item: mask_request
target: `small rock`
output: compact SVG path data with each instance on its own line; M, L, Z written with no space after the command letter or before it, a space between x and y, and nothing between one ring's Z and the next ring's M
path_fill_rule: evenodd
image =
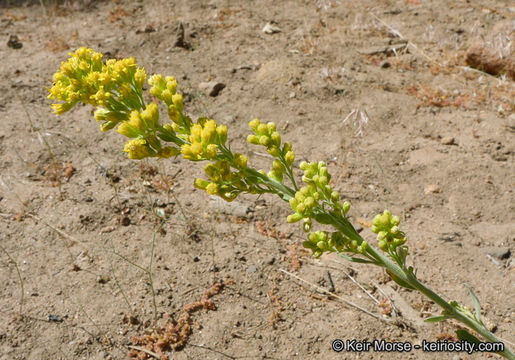
M214 81L211 81L213 82L203 82L198 85L199 89L206 92L209 96L216 97L222 89L223 89L227 86L223 83L218 82Z
M250 267L246 267L248 268L246 269L249 274L255 273L257 271L257 267L255 266L248 266Z
M439 193L441 192L441 188L438 185L434 184L430 184L425 187L424 192L426 194L430 194Z
M291 99L295 98L296 95L295 92L291 92L289 95L290 100Z
M153 28L153 26L149 24L150 25L146 25L144 29L140 29L136 30L136 34L145 33L149 33L157 31Z
M131 223L131 221L129 217L124 217L123 219L122 217L121 224L121 225L125 226L129 226Z
M459 238L461 236L460 233L456 232L453 232L449 233L444 233L440 236L437 239L445 242L453 242Z
M274 22L269 22L263 27L262 31L267 34L271 34L278 33L282 31Z
M440 141L441 144L444 145L455 145L455 138L453 137L443 137Z
M391 64L386 60L382 62L381 61L380 67L386 69L386 68L390 68L391 66Z
M62 322L63 320L62 318L57 315L49 314L47 316L47 320L50 322Z
M509 258L511 254L511 250L509 248L505 247L488 247L483 249L484 252L489 255L500 260L508 259Z
M110 281L110 277L105 275L99 275L96 280L99 284L105 284Z
M23 45L19 40L18 36L16 35L10 35L7 44L8 47L14 49L20 49L24 46Z
M100 234L103 234L112 232L117 228L114 226L106 226L101 229L100 230Z

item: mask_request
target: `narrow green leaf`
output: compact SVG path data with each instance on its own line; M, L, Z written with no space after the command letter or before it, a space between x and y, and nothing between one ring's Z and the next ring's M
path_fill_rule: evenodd
M477 320L480 321L481 321L481 309L480 302L478 298L474 292L471 287L466 284L465 285L468 289L471 297L472 297L475 310L475 315Z
M372 261L360 258L354 257L349 256L342 253L338 253L339 255L340 256L349 261L359 263L369 263L374 264L374 262Z
M441 315L436 315L438 316L434 316L424 319L424 322L440 322L446 320L450 318L449 316Z
M320 213L315 215L315 220L321 224L331 224L332 220L332 219L328 214Z
M480 342L480 340L476 337L468 332L467 330L461 329L459 330L457 330L456 333L457 336L460 341L462 340L466 341L470 343L479 344Z

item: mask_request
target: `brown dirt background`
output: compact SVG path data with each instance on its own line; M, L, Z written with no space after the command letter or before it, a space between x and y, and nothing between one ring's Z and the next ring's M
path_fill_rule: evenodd
M506 253L515 250L514 82L464 68L464 54L471 42L486 36L498 22L514 20L515 9L510 1L312 1L228 1L135 1L68 1L55 6L13 1L0 7L1 45L0 108L0 359L125 359L133 336L152 329L153 307L149 277L128 261L143 267L149 264L152 238L163 211L170 217L156 237L153 276L158 314L179 315L183 305L198 300L215 280L231 278L234 283L212 298L218 310L195 312L192 336L184 349L170 354L171 359L352 359L356 358L479 359L487 355L455 353L428 354L416 350L408 354L334 353L331 348L332 339L383 339L416 343L434 340L457 329L454 323L409 326L386 324L280 271L284 269L324 289L330 288L327 272L331 274L336 294L379 315L382 309L345 274L350 274L380 301L386 302L378 288L392 287L422 317L439 312L436 306L415 293L397 288L380 269L351 264L333 255L314 261L301 247L303 235L298 226L285 224L290 206L271 197L242 196L228 206L193 188L193 177L202 176L202 165L177 160L132 162L122 153L123 139L115 133L100 133L89 107L79 106L61 117L52 115L46 89L60 64L78 46L88 46L114 57L132 57L151 74L175 75L185 96L185 107L192 116L207 115L228 126L232 149L247 153L253 166L269 168L269 160L257 154L261 150L244 143L251 118L277 122L284 139L292 141L299 160L327 161L337 189L352 202L352 221L368 220L385 208L401 216L419 278L443 296L473 307L464 283L470 284L480 298L484 315L496 334L514 344L515 297L513 256ZM367 55L371 48L400 43L399 34L413 44L395 53ZM215 98L198 89L200 82L220 81L227 85ZM353 122L342 122L354 108L367 113L368 124ZM178 22L183 24L189 50L174 46ZM263 25L273 20L282 31L271 35L262 32ZM10 35L16 34L24 47L14 50L6 45ZM20 315L21 289L15 262L23 279L23 307ZM362 234L374 244L374 235L365 227ZM298 272L291 268L296 258L303 262ZM62 322L49 321L49 315L56 315ZM131 315L137 324L126 322Z

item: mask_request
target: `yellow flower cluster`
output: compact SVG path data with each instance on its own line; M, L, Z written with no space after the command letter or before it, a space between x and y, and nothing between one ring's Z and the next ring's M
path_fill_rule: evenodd
M378 245L381 250L386 251L390 248L394 249L399 246L404 244L407 240L404 233L399 229L400 219L397 215L392 217L391 211L385 210L383 214L379 214L375 216L372 222L371 230L377 234Z
M339 232L334 232L330 235L324 231L317 231L315 232L310 232L308 236L308 240L303 243L303 247L311 249L315 258L320 257L325 251L336 252L351 252L364 254L366 252L368 245L367 241L362 241L359 245L357 240L352 240L344 236Z
M181 94L177 93L177 83L176 78L168 76L164 78L161 74L155 74L150 77L148 82L151 86L150 93L162 101L166 104L169 118L172 120L171 130L181 134L188 134L192 125L192 120L188 117L183 115L183 98Z
M215 121L205 118L200 118L197 123L191 126L189 135L187 138L189 144L182 144L181 151L185 158L191 160L196 161L210 159L214 159L218 152L218 147L225 144L227 137L227 127L224 125L217 125Z
M267 175L281 183L284 175L292 165L295 159L295 154L292 150L291 143L285 142L283 147L281 150L281 138L280 134L276 129L276 124L273 122L268 122L267 124L261 123L258 119L254 119L248 123L250 127L255 133L248 135L247 140L250 144L265 146L269 154L277 158L273 163L273 169Z
M350 208L349 202L340 203L338 192L332 190L332 188L329 184L331 177L324 162L314 163L301 162L300 167L304 172L303 181L308 184L295 193L295 197L290 200L290 204L295 213L288 216L288 222L293 223L304 219L304 231L309 232L311 224L311 218L315 217L315 212L320 206L321 202L329 205L336 211L341 211L345 217Z
M242 191L249 191L249 187L244 180L244 170L246 167L247 158L240 154L234 154L234 161L241 167L239 172L235 172L231 171L231 167L228 161L224 160L219 160L214 163L210 163L203 169L209 177L212 182L197 178L194 183L195 187L206 191L210 195L217 195L227 201L233 201Z
M101 53L82 47L70 54L70 58L61 64L60 71L55 73L53 86L49 89L49 98L64 102L52 104L53 111L59 115L69 110L79 102L99 107L95 114L96 121L104 121L100 128L104 131L110 130L122 121L128 119L132 110L138 110L144 108L144 102L142 96L142 89L146 79L145 70L138 68L133 58L117 60L111 59L103 63Z

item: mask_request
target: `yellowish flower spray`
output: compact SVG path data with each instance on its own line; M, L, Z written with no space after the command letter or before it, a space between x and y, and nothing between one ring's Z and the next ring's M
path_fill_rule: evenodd
M252 133L247 138L248 143L266 147L267 151L274 159L270 171L257 170L248 166L246 156L238 153L233 153L227 143L227 127L205 117L200 117L195 122L183 112L183 97L177 90L176 78L155 74L148 79L151 94L166 106L169 122L162 123L157 104L144 102L143 87L147 78L145 70L138 67L133 58L102 61L102 54L84 47L71 54L69 58L54 75L49 98L60 101L52 105L54 112L59 115L68 111L80 102L97 107L95 117L102 131L114 129L129 139L123 148L130 159L141 159L149 157L167 158L181 156L190 161L209 161L204 170L208 179L195 179L193 186L230 202L242 193L261 194L268 193L277 195L283 200L289 202L293 212L287 219L288 223L302 222L303 231L307 233L307 239L302 245L312 251L314 257L319 257L326 252L335 252L349 261L376 265L384 268L394 281L402 287L419 291L444 309L440 315L425 319L431 323L451 319L459 321L488 341L503 344L498 354L506 358L515 360L515 354L487 329L481 319L479 301L473 291L469 289L475 308L474 312L454 301L447 302L420 282L413 267L406 264L406 258L409 252L406 235L399 228L400 218L391 214L387 209L374 217L371 229L377 236L378 250L363 239L350 222L347 216L350 208L350 202L341 201L339 193L333 190L330 184L331 176L324 162L302 162L299 167L303 172L302 180L304 186L298 187L293 170L295 155L290 142L283 142L274 122L263 123L256 119L249 122ZM457 338L478 344L479 339L465 330L458 330ZM311 231L314 222L332 226L335 232Z

